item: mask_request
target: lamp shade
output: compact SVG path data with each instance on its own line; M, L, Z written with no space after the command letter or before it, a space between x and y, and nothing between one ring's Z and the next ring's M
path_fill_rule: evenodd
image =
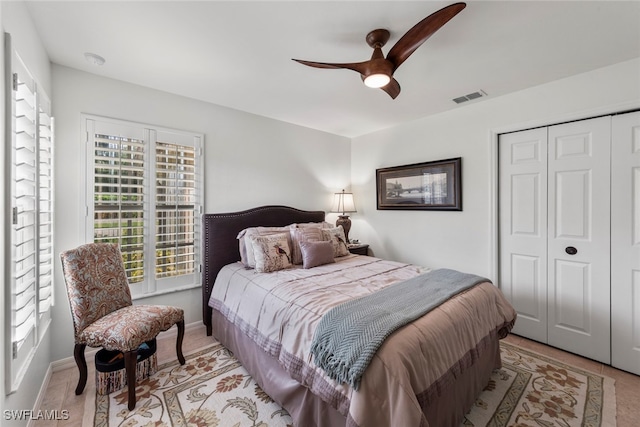
M339 213L346 214L344 213L356 212L354 201L352 193L346 193L343 189L341 193L335 193L333 203L331 208L331 212Z

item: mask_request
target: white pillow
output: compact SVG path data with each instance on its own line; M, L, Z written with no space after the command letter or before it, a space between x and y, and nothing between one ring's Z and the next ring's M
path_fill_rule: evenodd
M325 229L321 229L323 236L323 240L331 241L334 247L335 257L339 257L349 255L349 252L344 231L341 225L335 228Z
M280 234L258 235L252 235L249 237L255 258L255 270L260 273L269 272L285 269L292 266L291 257L291 250L289 244L289 233L278 233Z
M289 225L284 227L252 227L241 230L237 237L239 241L239 248L241 261L246 267L255 268L256 263L253 248L249 240L251 236L266 235L285 233L289 234L289 229L294 225ZM290 248L292 245L290 239L288 242Z
M290 229L291 238L292 242L292 258L293 264L303 264L303 258L300 246L302 242L313 241L323 241L323 236L320 228L316 227L305 227L303 228L294 228Z
M323 222L318 222L300 223L292 224L298 228L332 228L335 226L334 225L325 221L321 221Z

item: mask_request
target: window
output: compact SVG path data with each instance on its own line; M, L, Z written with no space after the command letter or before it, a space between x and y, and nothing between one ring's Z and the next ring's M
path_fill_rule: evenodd
M200 284L200 217L202 209L202 135L193 133L86 115L83 120L87 137L87 240L95 242L112 242L119 243L133 296L138 297L196 286Z
M10 36L6 33L8 55L5 69L10 70L7 94L11 96L6 115L7 129L10 141L6 146L6 157L10 164L11 177L5 184L5 205L11 214L11 221L5 225L7 234L10 238L10 249L6 260L7 284L6 290L9 308L6 312L10 343L9 352L5 359L7 364L6 390L10 393L16 391L29 366L38 344L44 335L50 322L50 308L53 303L52 279L53 275L53 126L49 99L37 84L18 55L10 46Z

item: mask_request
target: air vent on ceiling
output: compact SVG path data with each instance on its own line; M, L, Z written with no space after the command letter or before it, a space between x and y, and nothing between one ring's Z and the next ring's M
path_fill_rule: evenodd
M458 104L459 104L488 95L482 90L476 92L468 94L464 96L458 97L452 100Z

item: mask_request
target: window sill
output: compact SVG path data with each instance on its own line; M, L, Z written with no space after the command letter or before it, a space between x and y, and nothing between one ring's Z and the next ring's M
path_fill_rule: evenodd
M192 285L187 285L166 290L158 291L153 292L140 295L132 295L132 300L134 301L141 300L152 297L180 292L201 287L201 284L190 284Z

